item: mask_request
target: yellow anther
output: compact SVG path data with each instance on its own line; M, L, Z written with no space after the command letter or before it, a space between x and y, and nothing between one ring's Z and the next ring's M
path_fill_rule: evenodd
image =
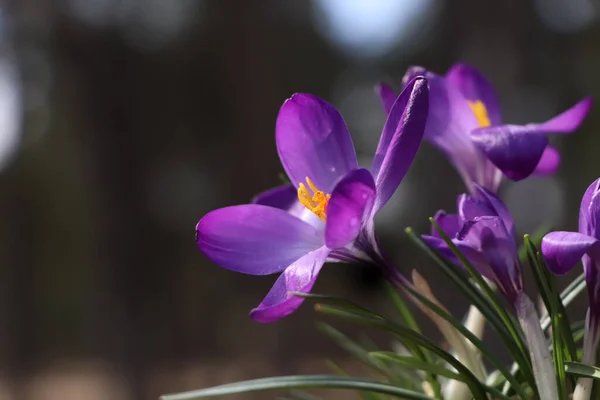
M468 104L475 116L478 121L479 127L487 127L491 126L491 123L485 105L482 101L478 100L474 101L467 100Z
M318 189L311 180L307 176L306 181L312 193L311 195L308 188L302 183L299 183L298 194L299 201L308 209L316 215L323 221L326 222L326 210L331 194L326 194Z

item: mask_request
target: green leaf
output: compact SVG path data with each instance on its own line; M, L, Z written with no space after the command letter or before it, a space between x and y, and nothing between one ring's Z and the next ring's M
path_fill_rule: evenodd
M437 364L423 361L413 356L404 356L391 352L371 352L370 356L375 359L385 362L401 365L402 366L425 371L459 381L464 382L464 378L460 375Z
M556 287L554 279L540 258L537 250L531 241L528 235L524 235L524 245L526 249L528 261L531 268L542 299L551 319L552 327L552 352L558 393L561 399L567 399L567 392L564 360L571 361L571 355L566 348L567 339L572 344L572 336L570 331L568 334L569 338L563 338L565 330L561 327L561 323L566 323L565 329L570 325L564 320L567 316L561 315L560 299ZM574 344L573 345L573 353L575 353Z
M494 356L482 340L477 337L458 320L446 311L415 290L411 287L405 286L406 290L438 315L450 323L486 357L503 375L506 381L511 384L514 390L523 398L528 398L527 394L519 383L504 364L504 363Z
M580 377L587 377L595 379L600 381L600 368L598 367L588 365L577 362L566 362L565 367L566 373Z
M350 376L346 371L334 362L330 360L327 360L327 363L330 369L335 373L341 376L348 377ZM380 399L379 395L374 393L363 391L359 391L359 393L360 397L364 400L380 400Z
M394 305L396 309L399 313L404 324L413 330L419 333L421 332L420 328L410 309L406 303L395 289L395 287L390 284L386 284L385 286L389 297Z
M465 377L465 382L469 387L475 399L487 400L486 388L468 369L453 356L440 348L434 343L425 337L410 329L396 324L390 321L369 318L357 313L337 308L333 306L317 304L316 309L321 312L355 322L383 329L395 334L403 343L417 345L422 347L430 351L446 361L455 368L459 373Z
M498 331L506 347L511 353L531 387L536 387L531 362L528 356L528 350L521 332L513 316L510 315L494 291L477 270L462 253L432 217L430 221L440 236L463 265L471 277L486 296L492 307L502 322L501 325L508 330L508 336L504 334L504 329ZM496 325L490 321L491 326Z
M258 379L217 386L209 388L175 394L170 394L161 396L160 400L193 400L203 398L261 391L281 389L315 389L319 388L324 389L342 389L362 391L366 391L394 396L398 398L412 400L431 400L431 398L423 394L396 387L392 385L375 381L370 379L345 377L333 375L309 375L297 376L284 376Z

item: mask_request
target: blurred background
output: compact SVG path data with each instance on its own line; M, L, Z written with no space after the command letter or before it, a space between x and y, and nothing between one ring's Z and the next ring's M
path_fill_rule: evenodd
M194 244L194 224L210 209L248 202L256 193L279 184L280 166L274 143L274 123L280 104L294 92L315 93L337 106L351 129L361 163L368 166L385 119L372 86L383 79L398 88L406 67L417 63L441 74L455 62L465 61L481 69L497 88L506 121L520 123L546 120L587 95L600 96L600 2L596 0L508 0L497 2L470 0L298 0L257 2L233 0L5 0L0 3L0 331L0 399L55 400L88 399L156 399L160 394L275 374L327 372L323 359L330 357L351 370L362 371L314 329L315 315L310 305L276 324L263 325L252 322L246 315L263 297L276 277L243 276L212 265ZM407 241L402 229L410 225L420 232L428 230L427 218L441 208L451 210L463 186L454 170L430 145L424 144L404 183L380 216L377 227L385 249L405 271L418 267L429 278L438 297L459 316L467 307L435 274L419 251ZM581 129L574 135L551 139L563 152L563 165L556 177L504 184L501 193L514 214L521 233L532 232L544 221L559 229L575 229L581 194L600 173L600 114L595 106ZM382 310L387 308L379 276L360 266L329 265L321 275L314 291L350 297ZM265 393L244 398L275 398ZM331 394L331 398L348 398L346 394Z

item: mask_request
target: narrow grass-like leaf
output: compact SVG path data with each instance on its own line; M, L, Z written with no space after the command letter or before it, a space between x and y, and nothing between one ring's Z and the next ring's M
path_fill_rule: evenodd
M530 266L540 294L551 320L552 326L552 353L554 364L555 378L559 397L562 399L567 399L567 391L564 361L570 359L570 355L563 344L563 334L564 330L560 325L562 319L560 314L559 307L560 300L558 293L555 288L555 282L550 273L539 259L537 250L531 241L528 235L524 235L524 245L526 249L528 261Z
M528 357L528 350L521 332L513 316L509 314L497 295L477 270L462 253L432 217L430 221L440 236L463 265L471 277L477 285L484 293L509 333L509 337L504 337L503 340L518 364L520 365L521 370L531 387L536 387L531 362ZM515 350L511 344L517 345Z
M401 366L425 371L459 381L464 382L464 378L460 375L440 365L425 362L413 356L404 356L391 352L371 352L370 356L380 361L399 365Z
M451 324L485 356L503 375L506 381L511 384L516 393L517 393L523 398L528 398L523 388L510 372L503 362L493 355L483 341L476 336L459 321L455 317L409 286L405 286L405 288L409 293L420 301L434 312Z
M384 317L379 314L356 303L349 300L327 295L316 294L312 293L296 292L291 292L293 295L320 303L333 305L364 314L366 316L384 319Z
M600 368L595 366L588 365L577 362L565 362L566 373L580 377L587 377L595 379L600 381Z
M341 376L347 377L351 376L342 368L334 362L330 360L327 360L327 363L330 369L335 373ZM378 394L369 392L362 391L358 391L359 395L363 400L381 400Z
M284 376L258 379L217 386L209 388L175 394L170 394L161 396L160 400L192 400L220 396L269 390L288 389L341 389L363 391L368 391L393 396L397 398L411 400L431 400L431 398L421 393L407 390L388 384L364 378L346 377L331 375L297 375L295 376Z
M419 333L421 332L420 328L409 307L404 300L397 291L394 286L386 283L385 285L388 296L392 301L396 309L399 313L403 323L408 327L413 330Z
M317 304L316 309L321 312L365 325L380 328L392 333L403 343L411 343L422 347L432 352L444 360L457 369L458 373L465 377L465 382L469 387L475 399L480 400L487 400L486 388L466 367L453 356L440 348L434 343L420 334L403 326L394 323L390 321L369 318L360 314L338 308L333 306Z

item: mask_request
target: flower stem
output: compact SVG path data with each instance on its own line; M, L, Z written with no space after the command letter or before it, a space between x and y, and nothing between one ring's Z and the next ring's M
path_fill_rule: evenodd
M585 324L585 332L581 362L588 365L595 365L596 361L596 353L598 345L598 330L597 324L594 320L593 322L589 307L588 309ZM583 377L578 379L575 390L573 394L573 400L589 400L591 395L593 384L592 378L585 378Z
M524 293L520 293L515 302L515 307L517 315L525 336L532 363L534 375L540 399L547 400L558 400L558 393L554 371L548 346L548 342L542 330L539 322L539 318L534 305L530 298Z

